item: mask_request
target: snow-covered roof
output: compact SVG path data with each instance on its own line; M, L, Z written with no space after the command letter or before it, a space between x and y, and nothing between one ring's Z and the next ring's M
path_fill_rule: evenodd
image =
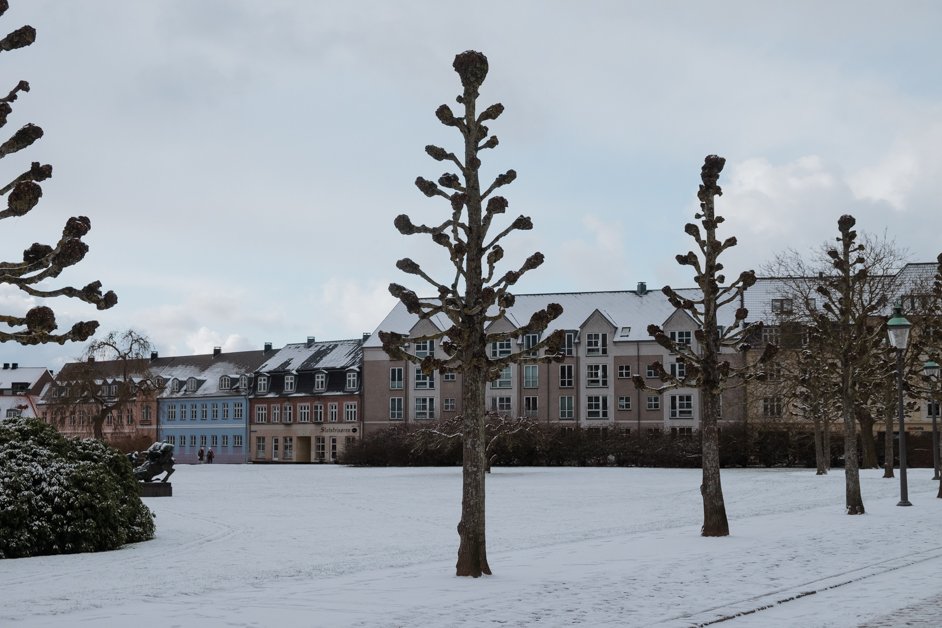
M196 379L199 385L196 391L189 392L188 396L204 396L224 394L230 391L220 391L219 386L220 379L225 376L231 377L233 386L237 385L239 376L254 373L265 359L272 354L272 351L253 350L240 352L160 358L151 361L151 370L154 375L161 377L168 382L176 378L181 384L180 394L186 393L185 382L191 378ZM167 387L161 396L173 394Z
M338 340L290 344L277 351L255 370L267 373L282 372L295 373L303 371L313 371L321 369L344 369L355 368L359 366L362 358L361 345L363 340L356 339L352 340Z
M550 329L579 330L593 314L597 311L619 330L614 341L637 341L650 339L647 329L648 324L663 324L676 310L660 290L642 291L623 291L560 293L516 295L515 305L506 312L508 320L525 324L534 312L545 307L550 303L559 303L563 309L562 315L550 324ZM364 348L377 348L382 346L378 333L380 330L408 334L418 320L416 316L409 314L403 304L398 303L364 344ZM730 325L734 319L734 312L739 303L732 303L719 311L719 325ZM446 317L439 315L430 319L441 331L451 326ZM678 294L695 299L700 294L698 289L677 289Z
M16 368L3 368L0 372L0 390L8 390L12 388L13 383L28 383L30 387L36 384L39 380L48 370L43 367L18 367Z

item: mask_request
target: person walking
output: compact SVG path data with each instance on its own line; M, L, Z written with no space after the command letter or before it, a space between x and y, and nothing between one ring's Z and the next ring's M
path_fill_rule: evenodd
M204 449L205 448L201 447L198 451L198 459L199 463L202 463L204 458Z
M207 460L208 463L212 464L215 456L213 448L209 448L206 454Z

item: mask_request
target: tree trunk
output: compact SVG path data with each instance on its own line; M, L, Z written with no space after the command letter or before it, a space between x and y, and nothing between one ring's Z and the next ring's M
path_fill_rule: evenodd
M843 408L844 432L845 497L847 514L852 515L865 514L860 487L860 483L857 450L856 423L851 407L853 400L849 392L849 369L844 369L843 377L844 381Z
M702 479L701 492L703 500L704 521L701 536L729 536L729 529L721 483L717 419L719 415L719 398L713 391L704 390L704 411L701 421Z
M816 464L816 475L826 475L828 470L827 458L825 458L824 435L822 426L823 422L820 416L816 415L813 420L814 430L814 440Z
M877 468L879 467L873 428L875 421L871 413L865 409L859 409L856 413L861 429L860 434L861 446L863 458L861 464L861 468Z
M895 461L894 450L893 418L888 411L885 417L884 440L884 478L894 478L894 463Z
M455 575L477 577L491 574L486 555L485 514L485 470L487 465L485 446L485 371L477 365L477 361L471 361L462 371L463 382L462 399L464 415L463 424L463 479L462 512L458 528L460 542Z

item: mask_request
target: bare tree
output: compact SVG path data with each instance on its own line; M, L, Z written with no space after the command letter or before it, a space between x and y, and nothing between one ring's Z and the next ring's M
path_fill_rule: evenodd
M721 307L741 303L742 293L757 281L752 270L742 272L731 284L725 285L723 265L717 260L722 252L736 245L736 237L730 237L721 242L717 237L717 229L725 219L715 213L715 198L723 193L717 182L725 163L725 158L712 155L705 157L698 195L701 212L695 215L703 230L694 223L685 224L685 232L697 242L699 255L692 251L675 257L679 265L693 267L701 298L693 299L683 296L667 285L662 289L672 305L687 312L699 326L695 334L697 348L675 342L658 325L649 325L648 332L658 344L679 355L686 366L686 375L681 381L666 372L660 363L654 365L666 387L689 385L698 387L701 393L702 414L701 419L702 477L701 491L704 511L703 536L728 536L729 530L721 484L718 432L722 391L738 379L752 378L760 373L757 366L770 360L776 353L775 344L768 344L756 363L749 365L734 366L720 353L724 347L744 353L750 348L746 337L761 329L761 323L747 324L748 310L742 306L736 309L733 323L721 331L718 324L718 311ZM638 388L646 388L644 377L634 376L633 381Z
M41 287L44 281L58 277L63 270L80 262L89 249L81 239L90 229L90 220L83 215L68 220L57 243L53 246L35 243L24 251L22 261L0 262L0 283L15 287L32 297L45 298L64 296L75 298L96 305L100 311L116 305L117 297L112 291L102 294L100 281L95 281L80 289L71 287L51 288ZM68 332L54 333L58 326L53 310L44 304L28 309L24 315L0 314L0 322L5 323L13 331L0 331L0 342L12 341L25 345L30 345L54 342L61 344L67 341L83 341L92 336L99 324L94 321L76 322ZM24 216L37 205L42 195L40 183L52 176L52 166L33 162L28 170L19 175L0 189L0 195L6 195L7 209L0 211L0 219ZM26 124L0 145L0 158L6 157L30 146L43 136L43 129L33 124ZM0 43L0 51L7 51L29 46L35 41L36 31L32 26L24 26L4 36ZM30 90L29 82L21 81L4 97L0 97L0 127L5 126L19 95ZM9 8L8 0L0 0L0 16Z
M85 350L83 360L66 365L57 376L57 384L62 393L54 398L54 412L60 422L77 413L87 418L96 439L104 440L104 427L110 416L113 429L119 432L121 428L121 418L128 408L141 402L152 401L162 386L158 377L151 371L149 358L152 348L150 340L133 329L120 332L112 332L103 338L92 341Z
M415 262L407 257L398 261L396 267L429 283L438 296L423 300L413 291L395 283L390 285L390 293L404 304L409 313L425 320L444 314L451 326L441 332L412 338L394 332L380 332L383 348L391 357L420 364L424 373L453 372L461 373L462 402L463 480L462 514L458 529L460 539L456 575L477 577L491 573L486 554L485 521L485 474L487 466L485 424L485 382L496 379L504 367L527 357L517 353L501 357L489 357L487 349L489 342L520 338L528 334L542 334L563 309L556 303L535 312L526 324L506 333L487 333L488 324L503 318L515 300L510 291L523 274L543 264L543 253L534 253L518 268L497 276L495 270L505 253L500 243L513 231L533 229L530 217L520 216L494 236L490 235L493 219L506 211L509 201L492 193L517 178L514 169L500 175L482 191L479 177L480 151L498 146L497 136L490 135L485 122L496 119L505 109L498 102L477 113L478 90L488 73L487 57L473 50L456 55L453 66L461 80L463 91L456 101L464 107L463 115L457 118L446 104L435 110L440 123L458 129L463 139L462 157L437 146L426 146L426 153L437 161L450 162L459 173L446 172L435 182L418 177L415 185L428 197L440 197L450 202L451 217L436 226L414 225L407 215L398 215L394 224L402 235L425 234L447 251L455 274L444 283L433 279ZM547 359L556 359L562 342L562 333L555 332L526 350L528 354L546 348ZM419 356L404 349L407 341L440 342L442 355Z

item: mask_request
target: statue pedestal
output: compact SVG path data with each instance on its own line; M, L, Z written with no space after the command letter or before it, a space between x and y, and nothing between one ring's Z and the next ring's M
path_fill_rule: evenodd
M167 497L172 496L172 484L168 482L139 482L140 492L140 497Z

